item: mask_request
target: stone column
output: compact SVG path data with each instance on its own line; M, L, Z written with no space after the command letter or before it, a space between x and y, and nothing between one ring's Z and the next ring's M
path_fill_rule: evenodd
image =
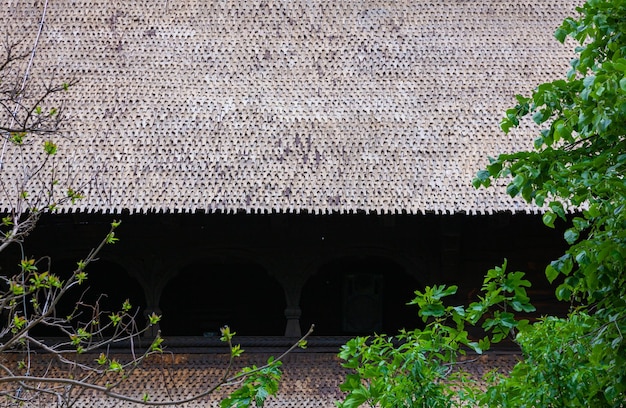
M298 304L298 306L288 306L285 310L285 316L287 320L285 332L285 337L301 337L302 333L299 320L301 315L301 309Z
M160 302L160 297L165 286L177 273L175 261L168 262L155 254L146 254L142 256L132 256L123 257L123 263L128 266L129 274L135 278L141 285L143 289L146 302L146 307L143 313L147 323L149 315L155 314L161 315ZM157 324L150 327L145 333L145 337L152 338L158 333L161 325Z
M300 325L301 310L300 303L300 295L306 279L303 273L293 272L299 270L296 265L291 264L276 268L277 272L274 275L283 288L285 294L286 308L284 312L286 320L285 337L299 337L303 334Z

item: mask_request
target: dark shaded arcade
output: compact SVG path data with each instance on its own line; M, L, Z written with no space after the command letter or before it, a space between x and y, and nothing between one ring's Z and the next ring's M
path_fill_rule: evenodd
M543 276L544 267L563 250L562 231L546 229L538 215L504 214L478 216L456 215L399 215L223 214L152 214L116 216L88 214L46 215L24 246L25 254L36 256L50 255L53 261L52 270L60 274L67 273L105 234L111 221L122 218L122 226L118 229L119 243L105 248L100 260L89 269L89 297L104 292L103 306L114 308L128 297L144 313L162 313L161 329L166 336L215 336L222 325L229 325L244 336L297 336L312 323L316 324L316 335L335 336L389 332L420 325L415 306L406 306L416 289L440 283L460 285L454 302L467 303L476 296L486 270L502 263L504 256L508 258L510 270L522 270L529 274L534 285L530 292L538 307L537 315L559 309ZM3 273L9 273L20 248L16 246L2 258Z

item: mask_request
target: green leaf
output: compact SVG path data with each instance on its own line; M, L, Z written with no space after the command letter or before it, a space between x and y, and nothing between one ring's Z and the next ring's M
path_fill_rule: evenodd
M554 35L557 40L561 43L564 43L565 40L568 34L568 33L565 29L561 28L559 28L555 31Z
M550 210L561 219L565 219L565 210L562 203L558 201L553 201L549 203Z
M244 351L239 344L235 344L237 345L233 345L231 351L231 356L235 358L240 357L243 353Z
M565 301L569 300L571 298L572 294L571 288L564 284L562 284L557 287L556 294L558 300Z
M123 366L120 362L115 359L111 360L110 361L108 370L112 372L123 372Z
M543 123L547 119L545 113L545 111L536 111L532 116L533 121L537 124L539 125Z
M231 331L229 326L226 325L220 328L221 335L220 340L224 342L230 342L236 333Z
M589 258L586 251L584 250L582 250L576 254L575 259L577 263L581 266L586 266L589 262Z
M367 401L367 395L362 389L358 389L351 392L346 398L343 403L340 404L341 408L355 408L360 406Z
M114 327L120 324L121 320L122 320L121 316L117 313L113 313L109 315L109 318L111 322Z
M541 193L542 192L537 192L534 197L535 203L537 206L541 207L544 205L546 197L545 194Z
M122 309L125 313L126 312L130 311L132 307L132 306L129 301L129 299L127 299L123 302Z
M595 82L596 78L596 77L592 75L593 76L588 76L583 79L583 86L587 88L593 86Z
M518 195L520 191L520 188L516 185L512 183L510 183L507 187L506 192L512 197L514 197Z
M49 140L48 140L44 142L44 149L45 153L49 155L53 155L57 153L58 148L56 144Z
M578 231L572 228L569 229L564 232L564 238L569 245L574 244L577 240L579 236L579 235Z
M573 141L572 136L572 131L571 127L567 126L562 122L564 121L556 121L554 127L554 142L558 141L562 139L571 142Z
M483 351L479 343L477 342L470 342L466 344L469 347L473 350L478 354L482 354L483 352Z
M108 244L114 244L119 241L119 239L115 237L115 233L114 232L110 232L106 237L105 242Z
M422 308L421 308L419 312L421 316L428 317L440 317L444 315L445 313L445 309L443 305L439 304L429 304Z
M158 335L157 335L151 344L150 349L153 352L162 352L163 350L162 345L164 341L164 339Z
M148 316L150 325L154 325L158 323L160 321L161 317L161 316L153 312L152 314Z
M542 216L542 220L545 225L551 228L554 228L554 221L555 221L557 217L556 216L553 212L548 211Z
M545 273L548 280L551 283L558 277L559 273L560 272L551 265L548 265L546 268Z
M255 402L258 407L263 407L265 401L270 394L265 388L261 387L259 387L256 392L255 397Z
M502 171L502 162L498 160L490 158L490 163L486 168L490 176L494 177L498 177L499 176L501 171ZM488 181L488 177L487 179L483 180L484 182Z
M488 180L491 175L489 171L487 170L479 170L481 171L477 172L476 177L481 183L486 181L487 180Z
M102 365L106 364L108 360L106 355L104 353L100 353L99 357L96 360L96 361L98 365Z
M473 178L472 180L472 184L475 189L476 189L480 188L482 184L481 180L477 178Z

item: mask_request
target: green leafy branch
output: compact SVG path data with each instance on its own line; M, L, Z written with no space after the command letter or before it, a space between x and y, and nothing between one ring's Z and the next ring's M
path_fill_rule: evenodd
M344 361L343 366L354 371L339 388L347 394L344 400L336 405L342 408L353 408L367 403L371 405L413 407L452 406L461 400L476 400L474 380L461 370L458 358L470 350L480 354L508 336L513 337L528 325L528 321L516 318L509 310L524 312L535 311L526 292L530 284L521 272L506 272L506 259L502 266L490 270L484 280L479 300L467 306L449 306L444 303L445 298L455 294L457 290L456 286L435 285L415 292L416 296L409 304L419 306L418 314L426 324L425 328L409 331L403 330L396 336L378 335L371 337L356 337L343 346L339 355ZM485 336L477 341L470 338L467 328L479 325L485 332Z
M516 366L508 380L500 379L500 385L491 391L490 404L553 406L623 406L626 392L626 347L623 334L626 329L626 210L626 38L626 3L622 0L590 0L577 9L579 16L566 19L554 35L562 43L570 36L578 45L566 79L539 85L528 98L517 96L518 106L507 111L500 127L508 133L528 115L540 128L534 151L506 154L491 158L486 168L478 172L473 182L476 187L489 187L495 179L508 178L507 192L512 196L521 195L526 201L544 208L543 223L553 229L557 221L566 226L563 238L569 246L568 250L546 268L546 278L556 285L555 293L558 299L571 303L570 315L563 319L549 317L520 333L517 338L526 359Z

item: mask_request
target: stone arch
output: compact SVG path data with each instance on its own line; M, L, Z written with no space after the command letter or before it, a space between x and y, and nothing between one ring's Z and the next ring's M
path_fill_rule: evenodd
M422 285L426 285L432 283L432 267L425 257L419 254L409 254L404 251L393 248L378 246L357 246L353 247L336 247L317 254L314 256L309 256L307 261L302 266L302 270L307 280L319 273L320 268L329 263L341 258L358 258L367 256L387 259L401 267L404 272Z
M240 335L282 335L285 325L285 301L283 288L262 264L245 252L222 250L215 250L208 254L205 252L203 257L197 257L180 268L175 276L165 285L160 300L160 308L163 314L161 326L164 335L193 336L211 336L218 335L220 326L228 325Z
M304 328L315 323L317 335L342 335L371 334L375 332L393 333L402 327L410 328L420 326L416 308L405 305L412 297L414 290L422 288L422 284L407 270L407 266L395 258L383 255L385 251L351 250L319 264L316 272L310 276L303 288L300 303L302 310L301 322Z
M224 260L227 262L235 262L255 264L262 269L267 274L272 276L275 268L272 258L264 251L256 251L247 246L237 247L217 247L193 246L186 248L183 256L177 258L177 265L179 266L172 276L175 278L176 274L192 265L203 262L207 260Z

